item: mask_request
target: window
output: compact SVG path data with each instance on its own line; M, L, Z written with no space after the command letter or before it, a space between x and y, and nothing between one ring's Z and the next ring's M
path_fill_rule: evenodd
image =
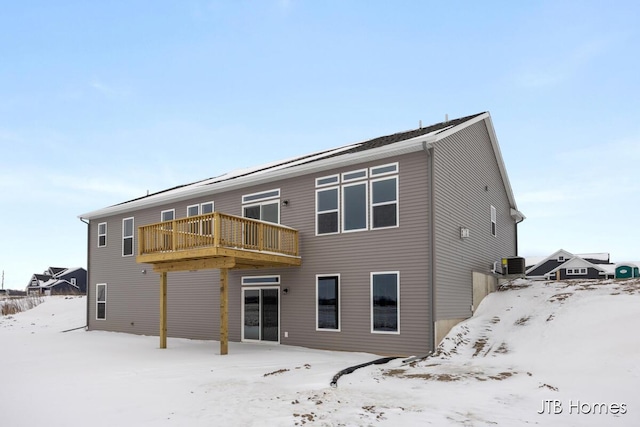
M343 212L342 223L343 227L341 231L345 232L362 230L366 230L368 225L367 210L367 181L361 183L351 184L343 186L342 201Z
M371 177L384 175L393 174L398 172L398 162L390 164L370 168L370 175Z
M364 170L360 170L351 172L343 173L342 176L342 182L347 182L367 178L367 169L362 169Z
M272 198L280 196L280 189L273 190L242 196L243 203L250 202L250 204L243 205L243 217L280 224L280 200ZM260 231L261 227L256 223L251 222L244 225L243 229L244 243L249 249L268 250L279 249L280 239L278 231L271 228L264 227L262 235L260 235Z
M347 172L337 175L316 178L316 235L332 234L368 230L397 227L399 222L398 191L398 162Z
M163 222L167 221L171 221L175 219L175 209L170 209L172 210L166 210L161 212L161 221Z
M213 233L212 219L195 219L189 221L189 232L195 234L212 235ZM214 202L206 202L206 203L191 205L187 207L187 217L191 217L213 213L214 211Z
M274 223L279 223L279 209L280 203L279 199L272 199L280 196L280 190L278 189L242 196L243 208L243 216L247 218L257 219Z
M275 190L264 191L266 192L255 193L247 195L242 195L242 203L244 204L258 201L263 200L275 198L280 198L280 189L273 189Z
M96 320L106 320L106 308L107 288L107 284L96 284Z
M317 285L316 288L316 330L325 330L340 331L339 288L339 275L333 275L329 276L316 276Z
M108 223L104 222L98 224L98 247L106 247L107 241L107 224Z
M373 333L399 333L399 272L381 272L377 273L371 273L371 327Z
M242 285L280 285L280 275L275 276L242 276L241 281Z
M129 256L133 255L134 239L134 217L123 219L123 233L122 256Z
M371 204L372 228L376 228L393 227L397 226L398 212L398 204L397 200L398 186L398 180L396 176L392 178L385 178L377 180L371 182Z
M187 217L189 217L196 216L200 214L199 209L199 205L197 204L195 205L191 205L187 207Z
M78 283L77 282L76 278L70 278L70 281L71 285L75 285L74 286Z
M211 218L201 220L201 234L211 236L213 235L213 219ZM212 214L214 211L214 202L201 203L201 215Z
M173 223L168 221L173 221L175 218L175 208L170 210L166 210L161 212L161 222L170 222L167 224L162 225L162 250L171 250L172 248L173 238L172 234L173 227Z
M563 256L559 256L558 258L558 262L563 262L565 261L565 257Z
M339 212L339 187L333 187L325 189L316 190L316 234L330 234L339 232L338 224Z
M316 187L320 187L339 183L339 175L331 175L333 176L329 176L316 179Z
M587 273L587 268L575 268L571 269L569 267L566 271L568 276L569 275L586 275Z
M493 206L491 206L491 235L495 237L496 235L497 237L497 229L496 212L496 208Z

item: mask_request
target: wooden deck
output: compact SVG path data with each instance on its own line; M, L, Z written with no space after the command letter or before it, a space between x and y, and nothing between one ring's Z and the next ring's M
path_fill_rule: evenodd
M142 226L138 228L138 249L137 262L153 264L155 271L162 272L223 268L260 268L302 265L299 253L298 231L282 225L214 212L209 214L184 218Z

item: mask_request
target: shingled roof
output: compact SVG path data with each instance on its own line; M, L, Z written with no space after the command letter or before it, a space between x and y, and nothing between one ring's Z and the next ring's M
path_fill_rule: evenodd
M160 203L166 199L181 197L216 186L240 185L240 181L246 183L254 177L259 180L268 175L285 173L294 169L313 167L314 164L344 156L345 158L357 153L363 153L369 150L380 149L387 146L423 136L431 135L435 137L441 133L484 115L485 117L489 116L487 111L434 124L428 126L378 137L368 140L283 160L252 168L244 168L217 176L170 188L149 194L102 209L79 216L88 219L116 212L121 212L143 206L147 206Z

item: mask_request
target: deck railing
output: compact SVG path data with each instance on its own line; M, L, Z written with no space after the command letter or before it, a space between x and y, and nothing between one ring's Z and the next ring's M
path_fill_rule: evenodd
M293 256L299 256L298 237L298 231L294 229L277 224L215 212L207 214L189 217L142 226L138 230L139 236L138 255L183 251L211 247L223 247L255 251L261 251Z

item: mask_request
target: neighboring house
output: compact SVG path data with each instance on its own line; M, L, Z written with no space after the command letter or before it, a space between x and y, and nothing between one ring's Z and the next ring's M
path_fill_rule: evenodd
M526 278L542 280L588 279L613 278L615 274L615 270L614 266L610 261L610 257L608 253L573 254L567 251L560 249L549 256L537 262L533 265L527 267L526 274Z
M29 295L44 295L67 294L86 294L87 276L87 271L83 268L68 268L50 267L42 274L34 274L31 278L27 286L26 291Z
M636 278L640 277L640 263L632 263L626 262L624 263L620 263L616 264L615 269L615 278L625 279L628 278Z
M476 280L480 287L497 280L491 271L496 260L517 254L517 224L525 217L518 211L489 113L482 113L425 127L188 184L81 215L88 223L88 329L159 335L161 348L166 347L166 336L196 339L220 339L220 354L226 354L227 341L275 343L333 350L361 351L392 355L427 354L454 324L472 315Z

